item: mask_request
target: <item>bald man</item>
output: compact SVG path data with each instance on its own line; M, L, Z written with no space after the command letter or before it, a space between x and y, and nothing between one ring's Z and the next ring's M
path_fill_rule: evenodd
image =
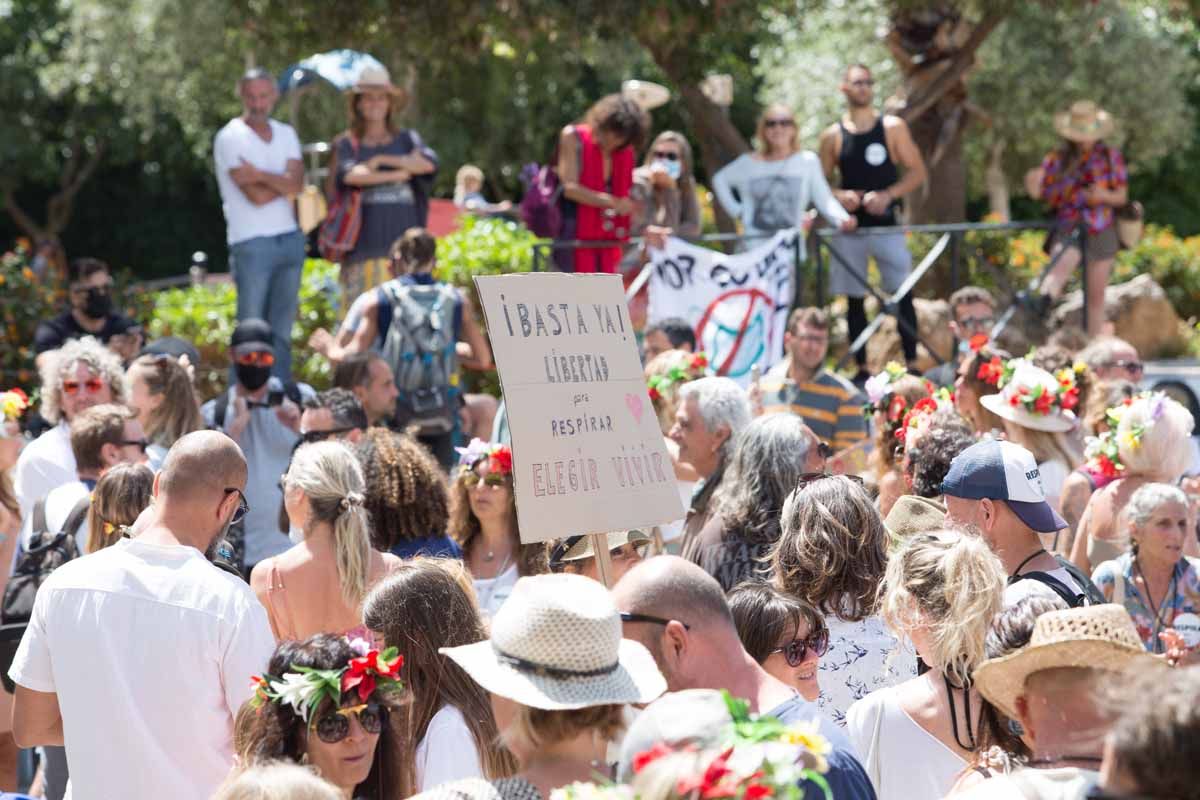
M767 673L744 649L720 584L699 566L676 556L656 556L635 566L612 588L612 595L622 617L624 637L641 643L650 651L667 682L669 692L691 689L723 689L748 701L753 712L776 717L789 724L818 718L820 730L832 746L827 777L833 796L841 800L849 798L875 798L874 790L844 732L833 721L820 717L816 704L801 697L795 690ZM815 784L804 783L805 796L823 796Z
M127 797L170 797L185 800L208 800L233 765L233 721L238 708L253 695L249 677L263 672L275 646L266 613L246 583L212 565L209 556L231 523L245 512L246 461L239 447L221 432L203 431L184 436L172 447L154 484L154 502L141 535L59 567L39 588L30 622L9 673L16 684L13 734L20 747L66 744L75 800Z

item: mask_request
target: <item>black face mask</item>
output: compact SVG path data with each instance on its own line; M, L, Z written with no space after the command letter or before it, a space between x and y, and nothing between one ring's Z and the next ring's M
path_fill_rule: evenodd
M236 367L236 375L239 383L247 389L251 391L256 391L266 384L271 374L271 368L238 364Z
M112 299L108 290L93 287L87 290L87 297L83 311L85 315L93 319L106 319L112 311Z

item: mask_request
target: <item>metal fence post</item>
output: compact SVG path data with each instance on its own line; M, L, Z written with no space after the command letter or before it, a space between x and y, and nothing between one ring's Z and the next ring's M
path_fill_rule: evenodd
M951 287L952 291L957 290L960 285L960 275L959 271L960 257L960 233L955 232L951 234L950 248L951 264Z

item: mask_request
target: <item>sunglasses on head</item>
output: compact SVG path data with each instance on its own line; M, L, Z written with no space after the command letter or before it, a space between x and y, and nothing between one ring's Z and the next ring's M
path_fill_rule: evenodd
M676 161L680 159L680 155L678 153L671 151L653 151L652 154L653 159L659 159L671 161Z
M90 378L83 382L72 380L65 380L62 384L62 391L68 395L76 395L82 388L89 393L99 393L104 387L104 381L99 378Z
M240 521L245 517L249 510L249 504L242 490L230 487L224 489L225 495L236 492L239 496L239 504L230 520L230 524L234 524Z
M320 741L329 744L335 744L345 739L350 733L350 716L356 716L364 732L374 735L382 731L387 715L387 709L375 702L337 709L317 719L313 726Z
M235 361L238 365L247 366L259 366L266 367L273 366L275 362L275 357L273 353L266 351L254 351L235 356Z
M791 119L768 119L764 121L764 128L785 127L792 127L796 123Z
M823 628L803 639L793 639L782 647L771 650L769 654L782 653L789 666L797 667L802 664L810 650L819 657L824 655L828 651L829 639L828 629Z
M835 475L827 472L808 472L799 476L796 489L801 490L810 484L822 479L839 477L843 477L847 478L861 486L865 484L862 477L854 474Z

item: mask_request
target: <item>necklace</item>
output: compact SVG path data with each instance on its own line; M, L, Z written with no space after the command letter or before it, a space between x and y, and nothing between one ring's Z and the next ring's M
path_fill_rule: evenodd
M1150 585L1140 565L1140 560L1135 557L1133 561L1134 570L1141 579L1145 589L1146 598L1154 615L1154 627L1152 633L1153 652L1159 652L1159 648L1164 646L1159 639L1159 633L1163 627L1170 627L1163 618L1165 606L1174 599L1176 582L1178 575L1177 566L1173 568L1171 578L1160 602L1155 602L1151 592ZM1175 614L1172 612L1171 623L1173 624Z
M1018 577L1022 568L1039 555L1045 552L1044 546L1039 548L1022 560L1013 572L1011 577L1014 578Z
M1032 759L1027 762L1028 766L1033 767L1048 766L1068 762L1076 762L1092 764L1098 764L1102 762L1102 758L1097 756L1087 755L1075 755L1065 754L1061 756Z
M959 687L954 687L948 676L942 675L946 689L952 727L955 742L961 749L973 752L978 749L978 744L971 725L970 684L965 684L961 687L965 709L966 744L960 737L954 693L954 689Z

